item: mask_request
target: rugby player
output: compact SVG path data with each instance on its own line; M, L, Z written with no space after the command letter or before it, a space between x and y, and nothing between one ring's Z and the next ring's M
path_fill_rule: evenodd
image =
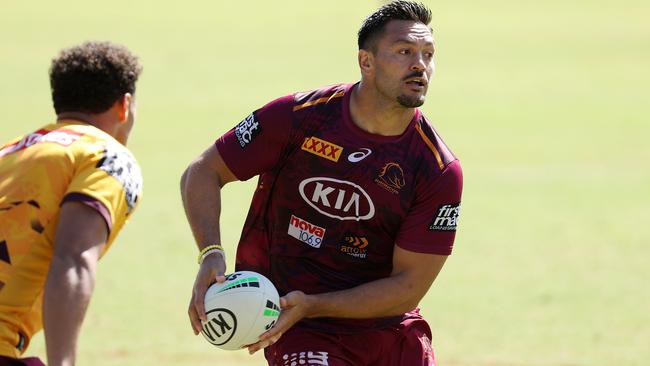
M97 261L108 249L137 206L141 195L142 179L138 164L125 146L135 119L135 86L142 67L126 47L106 42L89 42L62 51L52 62L49 74L56 122L45 125L0 147L0 365L44 365L37 357L21 358L34 334L44 327L48 366L74 365L80 328L94 287Z
M201 331L201 321L206 319L203 301L207 287L214 281L224 282L225 264L218 223L221 210L220 190L226 183L260 177L237 249L236 270L252 270L266 275L280 291L282 312L275 326L248 348L250 354L264 348L268 365L435 365L430 329L417 307L451 253L459 215L462 186L462 167L421 110L434 69L435 44L430 26L431 11L419 3L396 1L385 5L365 19L358 34L360 81L353 84L340 84L281 97L254 111L190 164L182 177L181 188L186 214L199 249L215 247L202 256L188 312L195 334Z

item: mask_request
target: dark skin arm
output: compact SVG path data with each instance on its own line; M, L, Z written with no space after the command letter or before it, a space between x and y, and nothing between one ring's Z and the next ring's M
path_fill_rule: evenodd
M209 245L216 244L221 244L219 220L221 208L221 187L237 179L224 162L215 146L213 144L188 166L181 179L181 193L186 215L199 250ZM212 254L207 257L201 265L196 277L188 310L188 314L194 333L198 334L201 329L201 321L207 320L204 307L204 297L208 287L215 282L224 282L226 267L225 258L218 254Z
M108 236L107 226L102 216L95 210L79 202L67 202L62 205L54 245L54 252L44 289L43 302L43 322L49 366L75 365L77 342L85 313L94 289L96 268L97 263Z

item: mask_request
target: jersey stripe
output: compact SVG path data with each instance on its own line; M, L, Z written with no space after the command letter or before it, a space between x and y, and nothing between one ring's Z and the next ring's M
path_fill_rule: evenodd
M307 107L322 103L327 102L334 98L342 97L345 93L344 91L340 91L328 97L323 97L315 100L309 101L297 106L294 106L293 109L294 112Z
M441 158L440 154L430 139L426 136L419 123L415 124L416 129L424 141L425 143L433 153L435 156L438 163L440 170L444 169L444 164Z

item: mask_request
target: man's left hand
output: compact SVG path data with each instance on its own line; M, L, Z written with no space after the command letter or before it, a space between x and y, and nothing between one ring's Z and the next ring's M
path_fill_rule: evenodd
M292 291L280 299L281 312L277 322L272 328L261 335L258 342L247 346L249 354L253 354L259 350L267 347L277 342L284 333L288 330L296 323L307 316L310 305L310 296L300 291Z

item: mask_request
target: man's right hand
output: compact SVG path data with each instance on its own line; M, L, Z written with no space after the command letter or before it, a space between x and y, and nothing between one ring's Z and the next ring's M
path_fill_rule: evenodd
M221 283L225 282L225 278L226 264L223 256L219 253L214 253L206 257L201 264L194 283L192 295L189 306L188 313L195 336L199 334L202 328L201 321L206 321L207 319L205 312L204 301L205 295L209 286L216 282Z

